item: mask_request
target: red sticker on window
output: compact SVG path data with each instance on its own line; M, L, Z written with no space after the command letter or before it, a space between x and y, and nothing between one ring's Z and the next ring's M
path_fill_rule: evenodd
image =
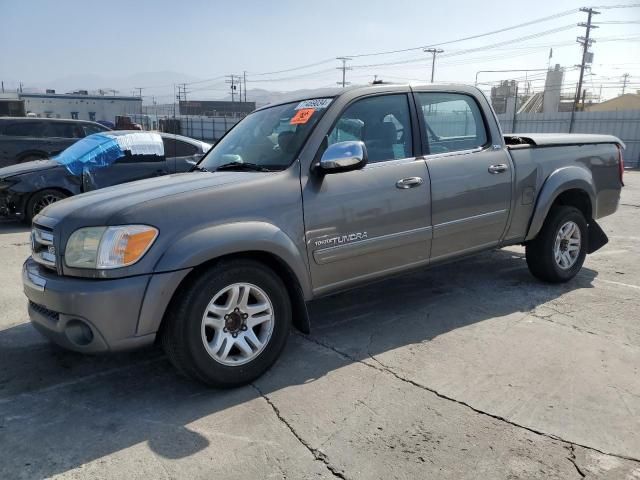
M296 112L295 116L291 118L290 123L291 125L306 124L316 110L313 108L304 108L306 109L301 109Z

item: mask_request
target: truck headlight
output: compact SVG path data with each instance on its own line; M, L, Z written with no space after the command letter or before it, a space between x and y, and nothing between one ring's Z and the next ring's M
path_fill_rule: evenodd
M76 268L109 269L124 267L136 263L152 245L158 235L158 230L154 227L143 225L126 225L124 226L100 227L89 227L78 229L70 237L65 248L65 262L67 266Z

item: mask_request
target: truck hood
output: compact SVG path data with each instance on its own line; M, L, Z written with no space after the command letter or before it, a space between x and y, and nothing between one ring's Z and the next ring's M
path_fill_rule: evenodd
M48 160L38 160L17 164L2 168L0 168L0 180L23 174L52 169L57 167L60 168L65 168L55 161L47 159Z
M64 220L64 229L70 228L74 229L84 226L109 225L110 218L128 208L163 198L201 189L211 189L229 184L249 182L265 175L273 175L273 173L251 172L220 172L216 173L202 172L176 174L142 180L105 188L66 199L51 205L34 218L34 222L52 228Z

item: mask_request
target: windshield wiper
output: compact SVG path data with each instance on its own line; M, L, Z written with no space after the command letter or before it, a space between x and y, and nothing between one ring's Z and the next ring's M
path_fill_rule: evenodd
M211 171L205 168L205 167L199 165L199 164L195 164L190 170L191 172L196 171L205 172L209 172Z
M262 166L254 163L238 162L231 162L218 166L215 171L232 170L246 170L264 172L269 172L274 171Z

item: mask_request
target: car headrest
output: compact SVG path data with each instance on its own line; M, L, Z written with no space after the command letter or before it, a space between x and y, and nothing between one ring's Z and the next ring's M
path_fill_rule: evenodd
M393 123L389 122L380 123L369 125L365 125L364 137L365 141L379 141L384 144L391 145L397 142L397 132Z
M291 131L281 132L278 136L278 144L281 150L286 153L294 153L295 147L295 143L293 142L295 135L295 133Z

